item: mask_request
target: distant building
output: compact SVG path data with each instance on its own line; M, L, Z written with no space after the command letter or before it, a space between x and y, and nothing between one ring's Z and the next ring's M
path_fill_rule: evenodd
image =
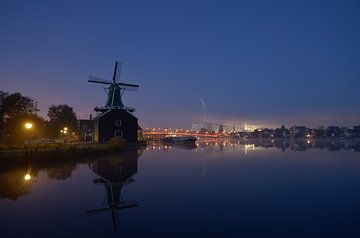
M210 132L215 131L217 132L219 129L219 125L217 125L211 122L193 122L192 125L191 129L194 131Z
M260 137L263 138L273 138L274 136L274 130L272 129L265 128L261 130L260 133Z
M285 128L285 126L281 126L281 128L276 128L274 131L274 138L289 138L290 134L290 133L289 129Z
M328 126L326 129L326 137L339 137L344 136L344 133L342 129L338 126Z
M314 137L317 138L325 138L326 136L326 130L324 126L322 126L316 129L313 129Z
M217 122L219 123L211 122L193 122L191 128L191 130L195 131L206 132L216 132L216 133L220 132L220 133L224 132L228 132L236 130L237 129L233 126L224 124L225 123Z
M308 131L308 130L309 129L304 126L294 126L290 128L290 137L293 138L305 138Z
M352 127L349 131L350 138L360 138L360 126L356 126Z
M78 126L79 140L82 141L92 141L93 129L93 124L91 119L88 120L84 119L80 119L78 122Z

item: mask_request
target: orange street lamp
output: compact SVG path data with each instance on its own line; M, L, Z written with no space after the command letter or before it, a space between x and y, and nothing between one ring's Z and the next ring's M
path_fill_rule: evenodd
M24 126L27 130L32 129L33 125L31 122L26 122L24 125Z
M24 180L27 181L31 180L31 175L30 174L26 174L24 177Z

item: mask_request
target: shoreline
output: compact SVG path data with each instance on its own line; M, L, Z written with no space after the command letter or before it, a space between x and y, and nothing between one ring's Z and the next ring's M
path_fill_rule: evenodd
M39 147L23 148L19 148L0 150L0 168L24 166L31 164L39 165L43 164L63 162L84 162L92 160L99 156L115 154L124 151L134 149L145 148L143 147L147 144L141 143L122 145L99 144L95 143L84 143L80 144L59 144L43 147L39 146Z

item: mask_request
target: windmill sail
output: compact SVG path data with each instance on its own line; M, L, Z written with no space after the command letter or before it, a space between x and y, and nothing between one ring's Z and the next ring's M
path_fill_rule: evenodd
M106 89L107 95L107 99L105 105L105 107L101 108L95 108L95 110L102 111L104 111L110 109L124 109L132 112L136 109L125 107L122 101L122 95L124 94L125 90L134 91L134 89L140 88L139 87L139 85L120 82L122 63L116 61L115 63L112 81L104 80L103 79L92 76L90 76L88 82L95 83L110 85Z
M120 78L122 70L122 63L117 61L116 61L115 65L114 74L114 80L115 82L119 82L120 80Z
M110 81L101 79L97 77L91 76L89 76L89 78L88 82L96 83L105 84L112 84L112 82Z

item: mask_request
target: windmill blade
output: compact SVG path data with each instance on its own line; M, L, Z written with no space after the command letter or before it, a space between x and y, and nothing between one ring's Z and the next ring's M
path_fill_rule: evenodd
M116 85L127 87L131 87L138 88L139 86L139 85L124 83L116 83Z
M116 83L116 81L119 82L120 80L120 78L122 70L122 62L116 62L116 68L114 77L115 81Z
M99 208L101 209L96 209L88 210L86 211L87 215L95 215L99 213L105 212L111 210L111 208Z
M88 82L96 83L105 84L112 84L112 82L107 80L103 80L103 79L92 76L89 76L89 78Z
M134 205L123 205L116 208L117 209L122 209L131 208L138 207L138 204Z
M115 208L119 209L123 209L128 208L138 207L138 203L136 202L125 202L121 204L120 204Z
M111 214L112 218L113 227L114 231L117 231L117 217L115 215L115 211L113 210Z

